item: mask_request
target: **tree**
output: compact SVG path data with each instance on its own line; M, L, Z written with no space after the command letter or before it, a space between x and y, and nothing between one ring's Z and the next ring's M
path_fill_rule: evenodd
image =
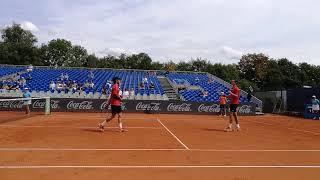
M299 66L300 71L301 71L300 75L302 85L317 86L319 86L320 84L320 71L319 67L312 65L311 65L307 63L300 63Z
M144 53L139 53L137 56L138 62L136 62L138 65L138 69L140 69L149 70L151 66L152 60L149 56L148 54Z
M67 66L74 67L83 67L86 62L88 55L87 50L85 48L78 45L74 45L76 46L73 46L70 52L70 57L69 61L67 61L65 65Z
M207 61L200 58L195 59L197 60L191 60L190 65L191 63L192 69L192 71L203 72L207 70L208 66L209 63Z
M73 48L71 42L64 39L54 39L56 40L52 40L47 44L49 45L42 45L41 47L41 51L44 53L42 57L44 58L44 64L50 66L65 66L72 62L72 50Z
M93 54L87 56L83 65L85 67L91 68L95 68L99 67L99 59Z
M265 90L279 90L283 89L284 85L283 84L283 75L277 61L272 59L269 61L268 62L267 67L266 74L263 80L262 87Z
M300 87L302 86L302 82L300 78L301 76L301 71L300 71L298 66L287 59L285 58L283 58L278 60L278 64L283 78L283 87L287 89L288 88L293 88ZM276 75L275 73L274 76Z
M159 70L163 69L163 64L159 62L152 62L150 70Z
M269 57L261 53L259 54L248 54L241 57L238 67L240 72L241 77L248 80L253 82L260 86L263 79L264 79L266 72L267 65L269 60Z
M230 82L232 80L238 80L240 79L239 75L239 71L236 65L234 64L229 65L225 65L218 63L218 64L211 65L213 64L208 65L207 72L208 72L226 81Z
M169 62L164 63L164 70L169 71L176 71L176 65L173 61L169 61Z
M176 70L181 71L193 71L193 68L191 63L189 62L180 61L177 65L176 63Z
M19 24L17 24L13 23L13 25L1 30L1 36L2 42L0 42L0 63L3 64L10 64L19 65L32 64L36 62L38 62L39 55L38 54L38 50L35 44L37 42L37 38L29 31L22 29Z

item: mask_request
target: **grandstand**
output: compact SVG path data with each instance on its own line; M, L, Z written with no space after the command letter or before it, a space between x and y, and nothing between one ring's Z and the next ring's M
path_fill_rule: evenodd
M176 100L196 102L218 102L220 93L223 92L228 95L231 85L224 81L208 73L182 72L173 72L153 71L131 70L99 69L73 68L34 67L32 71L27 71L27 67L19 66L9 66L3 65L0 67L1 89L1 96L14 97L20 97L24 86L28 87L32 93L32 97L40 97L49 96L55 98L88 98L97 99L106 98L107 94L103 94L103 86L116 75L122 79L121 90L126 91L133 90L135 94L127 99L146 100ZM93 88L85 87L81 88L81 91L75 90L71 91L59 90L50 90L50 82L60 83L58 82L69 81L82 86L89 82L94 84ZM13 80L17 73L24 79L30 79L22 86ZM241 92L240 102L244 103L247 102L246 97L246 92ZM259 107L263 106L261 101L255 97L251 100ZM15 89L8 90L8 88L4 88L6 84L14 85ZM67 80L60 77L64 74L68 76ZM208 94L204 96L204 91ZM148 86L152 83L153 87ZM93 73L93 77L89 76ZM147 81L143 81L146 77ZM6 80L12 78L8 81Z

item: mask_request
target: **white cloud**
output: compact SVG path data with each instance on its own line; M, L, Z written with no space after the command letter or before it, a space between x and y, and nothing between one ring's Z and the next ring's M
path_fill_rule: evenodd
M91 52L101 54L128 52L147 52L153 59L164 61L170 59L176 60L200 57L206 58L212 62L231 63L237 62L237 58L243 53L253 52L260 53L266 53L271 57L287 57L295 62L307 61L316 64L320 64L319 58L320 38L317 34L320 30L320 13L319 9L320 1L308 0L208 0L125 0L97 0L93 1L85 0L76 1L54 0L44 0L34 3L36 7L30 6L30 3L11 0L12 4L4 6L6 11L0 11L0 23L4 24L8 21L21 21L21 19L27 19L40 26L41 30L36 33L40 42L45 42L55 38L65 38L85 47Z
M21 27L26 30L28 30L32 32L38 32L39 30L39 29L36 25L31 22L27 21L24 21L21 23Z
M243 53L241 51L233 49L233 48L227 46L223 46L221 49L221 53L224 55L225 55L226 58L238 60L242 57Z
M97 54L96 55L100 56L100 57L109 55L118 57L119 56L122 54L130 55L132 54L136 54L136 52L129 50L127 50L119 48L108 48L103 50L97 51Z

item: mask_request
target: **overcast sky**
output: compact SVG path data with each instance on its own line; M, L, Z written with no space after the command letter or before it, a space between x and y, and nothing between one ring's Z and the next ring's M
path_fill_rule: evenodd
M65 38L88 49L90 53L95 53L100 56L108 54L146 52L155 60L161 61L187 59L199 57L206 58L212 62L231 63L237 62L243 53L262 52L267 54L271 57L287 57L296 63L306 61L310 63L320 65L320 1L314 0L34 0L30 1L22 0L0 0L0 26L3 27L14 22L23 24L23 28L31 30L38 37L40 44L55 38Z

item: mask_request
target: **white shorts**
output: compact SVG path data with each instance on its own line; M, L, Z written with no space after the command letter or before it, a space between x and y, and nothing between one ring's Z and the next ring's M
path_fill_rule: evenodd
M319 111L320 109L319 105L312 105L312 110L315 111Z
M24 101L24 105L31 105L31 103L32 105L31 100L27 100L29 101Z

